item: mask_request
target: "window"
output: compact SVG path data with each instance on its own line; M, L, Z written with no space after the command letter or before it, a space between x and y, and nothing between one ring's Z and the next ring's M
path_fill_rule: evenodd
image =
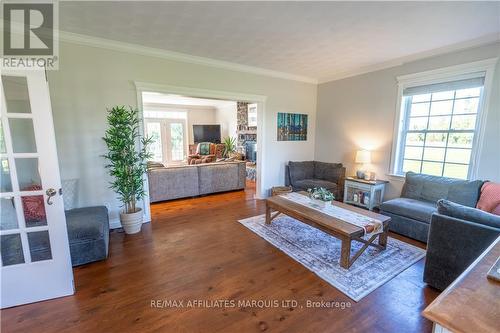
M148 151L152 154L151 161L160 162L166 165L173 165L180 164L186 159L187 145L187 134L186 130L187 124L187 113L184 111L158 111L144 110L145 135L153 139Z
M481 127L482 106L485 93L485 86L486 70L456 77L452 80L443 77L439 80L433 79L431 84L422 84L424 80L420 76L418 83L400 84L401 98L401 115L397 133L397 144L393 158L393 174L402 175L409 171L425 174L465 179L471 178L472 168L478 147L478 139Z

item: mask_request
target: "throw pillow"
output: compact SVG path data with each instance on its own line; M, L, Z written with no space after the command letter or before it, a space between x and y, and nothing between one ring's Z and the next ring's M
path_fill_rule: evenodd
M500 215L500 184L491 182L485 182L481 190L481 194L476 206L478 209L498 215Z

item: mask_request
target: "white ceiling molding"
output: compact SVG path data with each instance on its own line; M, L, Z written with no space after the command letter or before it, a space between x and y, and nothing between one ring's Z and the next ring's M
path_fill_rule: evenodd
M59 40L76 44L95 47L124 52L160 58L187 63L195 64L241 72L277 78L315 84L319 83L317 79L288 73L234 63L196 56L155 48L146 47L141 45L128 43L107 39L79 34L72 33L59 30Z
M491 34L480 38L460 43L415 54L385 62L365 67L352 71L339 72L337 75L323 79L318 79L319 84L335 81L347 78L381 70L398 66L411 62L420 60L449 53L490 44L495 43L500 41L500 34Z

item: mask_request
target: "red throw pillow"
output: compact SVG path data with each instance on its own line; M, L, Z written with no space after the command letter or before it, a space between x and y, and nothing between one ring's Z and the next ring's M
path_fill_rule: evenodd
M21 197L23 208L24 215L26 224L45 220L46 216L45 212L43 195L38 195L34 196L23 196ZM32 185L21 190L23 191L35 191L42 190L41 185Z
M498 215L500 215L500 184L492 182L487 182L482 186L480 198L477 204L476 208L480 209L484 211Z

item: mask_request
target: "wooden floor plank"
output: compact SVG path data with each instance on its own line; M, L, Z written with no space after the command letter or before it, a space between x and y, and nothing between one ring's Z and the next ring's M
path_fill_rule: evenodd
M137 235L127 235L115 231L111 233L109 258L104 261L79 267L74 270L77 293L73 296L8 309L1 311L1 332L281 332L431 332L431 323L419 314L439 294L422 282L423 259L360 301L356 303L298 263L236 221L242 218L265 213L265 203L253 199L254 187L246 190L162 203L152 205L152 223L143 226L143 232ZM156 309L151 307L151 300L214 300L223 299L246 300L296 300L303 305L308 300L350 302L351 307L346 309L276 308L237 307L233 308L176 308ZM392 234L390 235L419 246L423 244Z

